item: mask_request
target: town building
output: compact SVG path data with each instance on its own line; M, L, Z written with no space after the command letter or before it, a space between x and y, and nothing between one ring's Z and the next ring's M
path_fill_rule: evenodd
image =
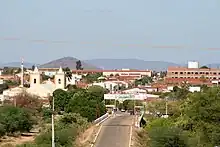
M119 70L72 70L73 75L74 74L78 74L85 75L89 74L102 73L104 77L105 76L108 77L112 76L127 77L132 77L136 79L140 78L144 76L148 76L151 77L152 75L152 71L148 70L136 70L126 69L123 69Z
M186 82L190 84L201 85L199 84L204 84L209 85L213 83L212 81L219 81L216 83L219 83L220 77L220 69L218 68L203 68L199 67L199 63L197 62L188 62L188 67L168 67L167 72L166 80L164 80L168 83L177 83Z
M220 69L216 68L200 68L197 66L198 64L197 62L193 63L196 65L194 67L191 61L190 63L189 61L188 66L189 67L168 67L167 74L167 78L191 78L195 79L204 78L213 80L220 79Z
M95 85L100 86L109 90L110 91L115 91L120 87L128 88L129 84L127 82L121 81L102 81L104 82L100 82L96 83L96 82L90 85L90 86Z
M42 74L44 74L51 77L54 76L55 76L56 72L60 69L58 68L39 68L39 72Z
M65 74L60 66L60 69L56 72L54 81L51 81L49 78L48 81L41 81L41 74L37 67L35 67L34 72L33 70L31 74L30 72L30 88L25 88L22 84L24 83L22 82L21 81L21 85L18 87L8 89L4 91L3 90L3 95L1 99L2 100L9 100L17 95L22 94L20 93L26 92L31 95L34 95L39 97L43 100L47 100L48 102L48 97L51 96L56 89L61 89L66 90L66 80ZM22 78L21 76L21 80L25 80Z

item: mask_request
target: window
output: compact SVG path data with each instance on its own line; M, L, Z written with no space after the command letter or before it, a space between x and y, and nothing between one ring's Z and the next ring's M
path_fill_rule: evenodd
M36 84L36 79L34 79L34 84Z
M58 84L61 84L61 79L58 79Z

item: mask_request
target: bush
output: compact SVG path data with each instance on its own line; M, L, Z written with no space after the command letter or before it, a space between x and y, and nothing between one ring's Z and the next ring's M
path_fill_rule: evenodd
M32 127L34 123L33 120L27 111L24 110L26 109L10 106L2 106L4 107L0 107L0 126L2 129L0 130L5 130L1 133L3 136L4 132L7 133L12 133L12 134L16 132L29 132Z
M55 129L55 143L57 147L71 147L73 146L73 142L77 135L77 128L72 125L70 128L70 126L66 127L59 125L57 125ZM43 133L40 135L36 137L35 142L37 145L41 145L43 147L44 147L43 145L45 145L45 147L50 146L51 147L52 134L50 129L50 131Z
M49 108L43 108L42 111L43 119L46 120L51 120L52 110Z
M154 128L149 131L150 142L150 146L153 147L187 147L187 142L184 138L184 136L182 130L178 128L172 127L167 127L163 126L161 127L159 126Z

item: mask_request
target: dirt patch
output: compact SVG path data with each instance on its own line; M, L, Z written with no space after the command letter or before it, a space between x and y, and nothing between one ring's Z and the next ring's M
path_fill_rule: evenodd
M96 125L92 126L89 128L77 138L76 142L77 142L78 147L90 147L93 142L94 138L95 138L96 134L97 133L100 126L94 126Z
M18 137L7 137L1 140L0 145L0 147L6 146L7 145L11 145L12 147L18 145L23 144L27 142L31 142L34 141L35 137L36 136L22 136Z

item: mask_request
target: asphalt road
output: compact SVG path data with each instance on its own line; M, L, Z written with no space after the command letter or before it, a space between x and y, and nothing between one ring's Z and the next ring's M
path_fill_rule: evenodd
M133 121L133 117L135 117L129 114L125 113L117 113L116 116L110 118L102 124L100 133L99 134L96 140L94 147L129 147L130 137L131 126Z

